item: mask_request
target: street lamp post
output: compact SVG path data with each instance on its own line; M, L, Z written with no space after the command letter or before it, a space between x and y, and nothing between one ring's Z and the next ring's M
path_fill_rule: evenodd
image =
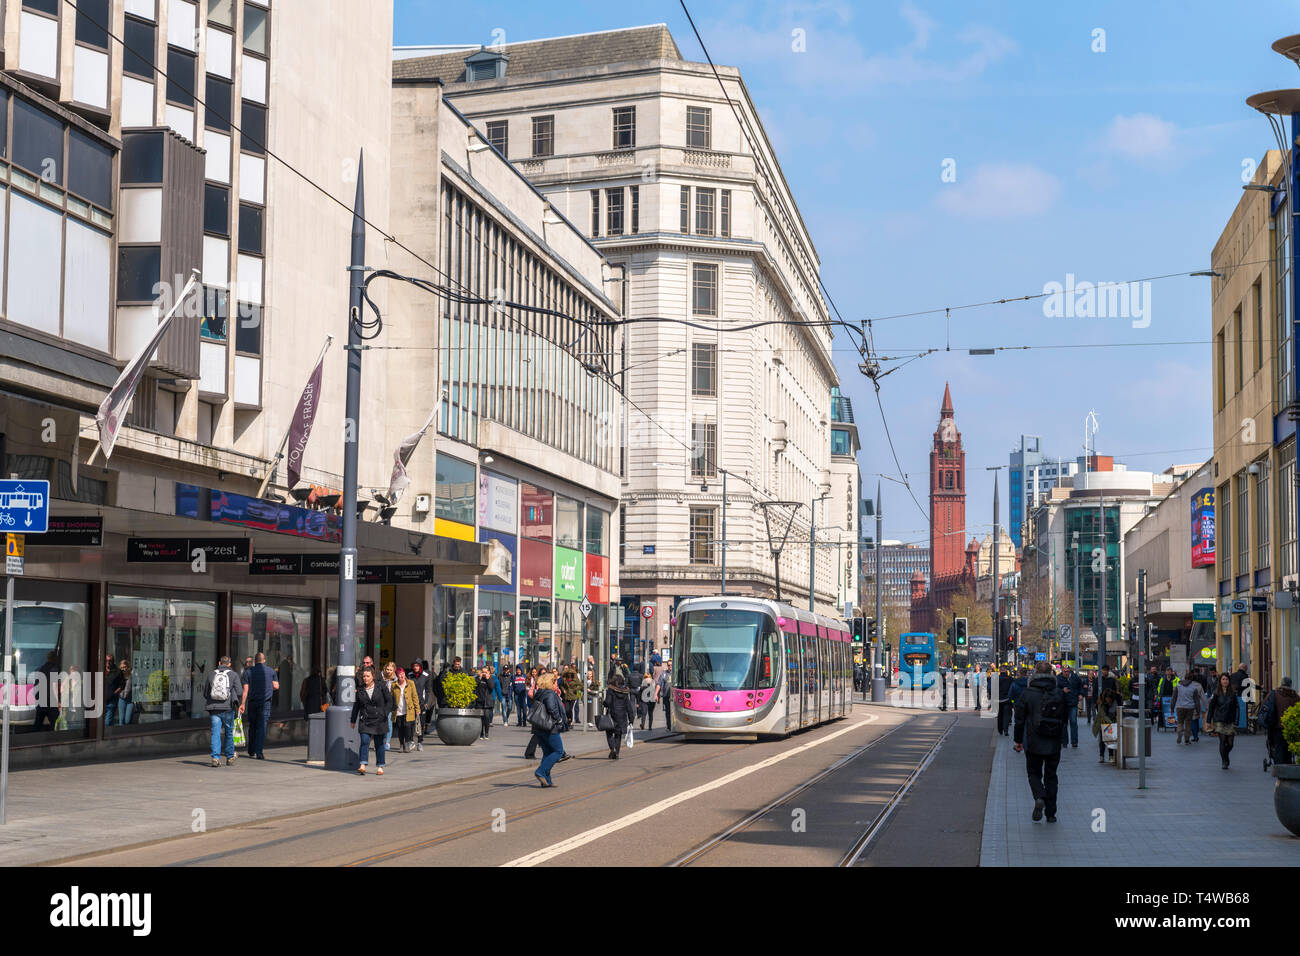
M876 572L875 618L877 630L877 636L872 646L872 668L871 697L873 702L884 702L886 696L885 689L885 679L882 671L881 642L884 631L882 617L882 516L883 509L880 483L878 479L876 506L876 538L875 542Z

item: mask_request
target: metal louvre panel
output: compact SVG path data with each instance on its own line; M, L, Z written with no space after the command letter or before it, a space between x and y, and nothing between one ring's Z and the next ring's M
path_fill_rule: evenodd
M171 295L178 294L193 270L202 267L203 209L205 166L204 152L170 131L164 140L162 211L161 281L172 285ZM200 319L195 308L182 308L158 348L153 367L185 379L198 379L200 372Z

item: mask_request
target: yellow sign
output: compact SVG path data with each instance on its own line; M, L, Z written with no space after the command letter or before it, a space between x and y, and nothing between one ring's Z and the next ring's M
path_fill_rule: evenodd
M7 557L16 557L20 558L24 557L25 536L21 534L8 533L7 536L7 548L6 553Z

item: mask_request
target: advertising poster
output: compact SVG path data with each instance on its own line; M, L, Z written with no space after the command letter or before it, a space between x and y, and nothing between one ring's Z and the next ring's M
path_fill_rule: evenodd
M557 546L555 550L554 567L554 595L557 600L580 600L582 596L583 552Z
M1191 568L1198 568L1212 566L1216 563L1215 532L1215 493L1213 488L1202 488L1193 498L1191 508Z

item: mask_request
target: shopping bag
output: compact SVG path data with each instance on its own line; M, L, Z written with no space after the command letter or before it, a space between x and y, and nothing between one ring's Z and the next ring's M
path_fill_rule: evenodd
M233 729L233 743L235 747L242 747L246 745L246 741L244 728L241 715L235 718Z
M630 749L634 746L634 731L633 726L629 723L626 734L625 742L625 746Z
M1112 743L1117 742L1118 736L1118 725L1115 723L1104 724L1102 730L1102 738L1104 742Z

